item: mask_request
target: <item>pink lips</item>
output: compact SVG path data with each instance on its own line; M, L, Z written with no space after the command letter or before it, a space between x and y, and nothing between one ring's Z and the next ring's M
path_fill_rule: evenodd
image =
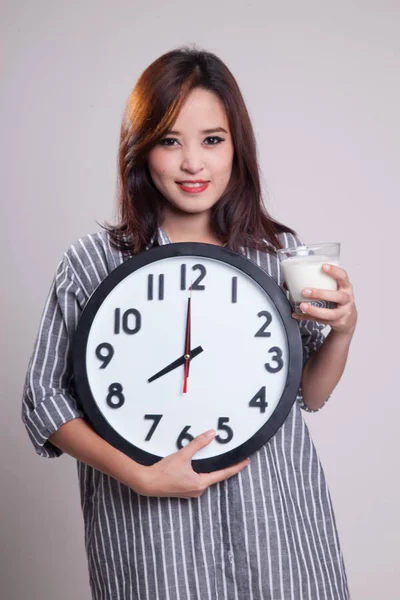
M183 183L178 183L179 187L184 191L188 193L199 193L207 189L209 184L207 183L209 182L204 182L204 184L200 186L194 187L185 186L185 184Z

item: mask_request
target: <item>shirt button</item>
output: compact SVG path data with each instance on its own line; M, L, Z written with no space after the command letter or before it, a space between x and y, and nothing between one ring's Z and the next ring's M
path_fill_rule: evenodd
M234 556L232 551L229 551L228 554L228 556L230 563L233 563L234 559Z

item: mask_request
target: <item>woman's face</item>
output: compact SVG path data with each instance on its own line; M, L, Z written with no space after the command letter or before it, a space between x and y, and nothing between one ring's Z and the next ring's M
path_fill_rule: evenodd
M173 127L157 145L148 153L148 167L154 184L168 202L181 211L193 214L207 212L215 205L225 190L230 180L234 153L234 148L223 104L214 93L197 87L191 93L183 106ZM190 188L184 189L184 182L193 183ZM197 181L206 182L196 187L192 185Z

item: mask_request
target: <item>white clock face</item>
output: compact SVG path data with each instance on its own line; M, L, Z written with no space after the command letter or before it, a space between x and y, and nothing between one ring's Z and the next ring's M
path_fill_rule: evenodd
M135 447L159 457L169 455L187 443L193 437L214 427L218 435L211 443L196 454L195 459L215 457L235 449L253 437L273 414L284 391L288 374L288 342L286 329L276 306L264 289L242 270L225 262L201 256L173 256L147 264L124 277L103 299L90 326L85 355L87 379L91 394L102 416L116 432ZM190 350L192 354L184 393L188 311L190 297Z

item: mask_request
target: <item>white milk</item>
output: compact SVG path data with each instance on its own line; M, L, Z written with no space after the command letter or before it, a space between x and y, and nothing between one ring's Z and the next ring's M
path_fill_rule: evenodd
M337 290L337 281L322 271L322 265L326 263L339 266L339 261L330 257L321 255L309 255L311 256L291 257L286 259L281 262L284 277L292 297L295 302L300 302L308 299L302 295L302 290L307 287L329 290Z

